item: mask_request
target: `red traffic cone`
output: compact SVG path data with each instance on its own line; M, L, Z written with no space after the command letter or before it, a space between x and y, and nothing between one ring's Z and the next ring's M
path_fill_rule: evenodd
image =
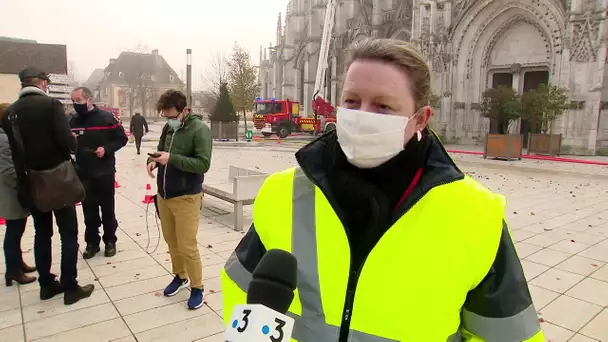
M278 144L282 143L280 142L281 138L282 137L278 136L277 144Z
M1 217L0 218L0 225L5 225L6 224L6 220Z
M120 186L116 179L116 173L114 177L115 179L114 188L116 189L120 188Z
M155 196L152 193L152 189L150 184L147 184L146 187L146 191L147 193L144 198L142 202L142 203L147 204L154 203L153 197Z

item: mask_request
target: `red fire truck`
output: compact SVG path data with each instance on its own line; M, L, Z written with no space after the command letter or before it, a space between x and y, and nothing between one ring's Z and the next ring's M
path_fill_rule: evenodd
M334 107L323 99L323 92L325 85L329 47L333 27L337 4L337 0L329 0L327 3L320 50L313 96L312 103L313 115L309 117L306 112L302 118L299 112L299 102L287 100L278 100L274 99L268 100L257 99L254 117L254 126L261 131L264 136L268 137L275 133L281 138L285 138L293 132L308 132L314 134L327 132L336 128L336 112Z
M301 117L299 110L299 102L288 100L280 100L272 99L268 100L256 99L256 103L254 117L253 121L256 128L261 131L264 137L268 137L275 133L281 138L285 138L295 132L303 132L313 134L324 132L335 129L336 118L334 113L335 109L328 103L319 97L317 97L317 101L313 103L313 111L317 114L311 117Z

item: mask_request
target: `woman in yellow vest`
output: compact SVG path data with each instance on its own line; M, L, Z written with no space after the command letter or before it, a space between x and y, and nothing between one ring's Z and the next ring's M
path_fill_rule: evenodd
M298 167L270 175L255 200L253 224L222 271L224 315L228 321L234 305L246 303L246 290L254 268L267 250L281 248L297 257L299 283L288 314L296 318L293 339L300 342L461 341L544 341L530 293L505 220L505 200L467 176L456 166L435 134L427 127L432 114L428 101L431 92L429 68L421 55L407 42L374 38L359 43L350 48L336 130L309 144L296 153Z

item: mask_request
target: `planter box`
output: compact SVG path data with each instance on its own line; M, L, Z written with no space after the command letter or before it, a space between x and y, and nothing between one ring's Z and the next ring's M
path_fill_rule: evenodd
M538 134L530 133L528 139L528 154L555 155L560 155L561 149L562 134Z
M211 123L212 139L233 139L238 140L239 125L238 122L216 122L212 121Z
M490 134L487 134L484 152L484 158L495 158L509 160L517 159L521 160L522 156L523 142L523 135Z

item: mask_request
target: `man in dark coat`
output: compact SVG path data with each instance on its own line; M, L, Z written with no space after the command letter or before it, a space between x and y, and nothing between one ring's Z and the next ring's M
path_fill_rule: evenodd
M74 205L60 209L42 213L35 205L30 195L30 185L26 174L27 170L49 170L70 159L70 153L76 150L76 142L70 130L62 103L47 94L49 79L45 73L32 67L22 70L19 74L22 87L17 101L10 106L2 117L2 126L8 137L18 181L18 192L23 206L29 207L33 217L35 230L34 253L36 265L39 274L40 296L41 300L47 300L64 291L64 304L69 305L90 296L94 289L94 285L80 286L77 281L78 237L78 223ZM52 255L53 215L61 238L61 272L60 283L56 279L56 275L51 273ZM13 128L17 128L24 147L18 145Z
M116 161L115 152L125 146L128 140L124 129L112 113L101 110L92 103L92 93L88 88L78 87L72 93L72 101L77 114L70 120L70 126L78 141L78 148L76 152L76 161L79 167L80 176L86 191L86 197L82 204L83 212L85 219L85 240L87 244L83 257L85 259L91 258L99 252L101 239L99 235L99 227L103 224L103 239L105 246L105 257L113 257L116 253L116 235L117 223L115 213L115 165ZM101 208L101 219L99 214Z
M140 153L141 144L142 140L142 137L149 132L148 124L145 118L140 113L136 113L131 119L130 128L130 133L134 135L137 152L138 156Z

